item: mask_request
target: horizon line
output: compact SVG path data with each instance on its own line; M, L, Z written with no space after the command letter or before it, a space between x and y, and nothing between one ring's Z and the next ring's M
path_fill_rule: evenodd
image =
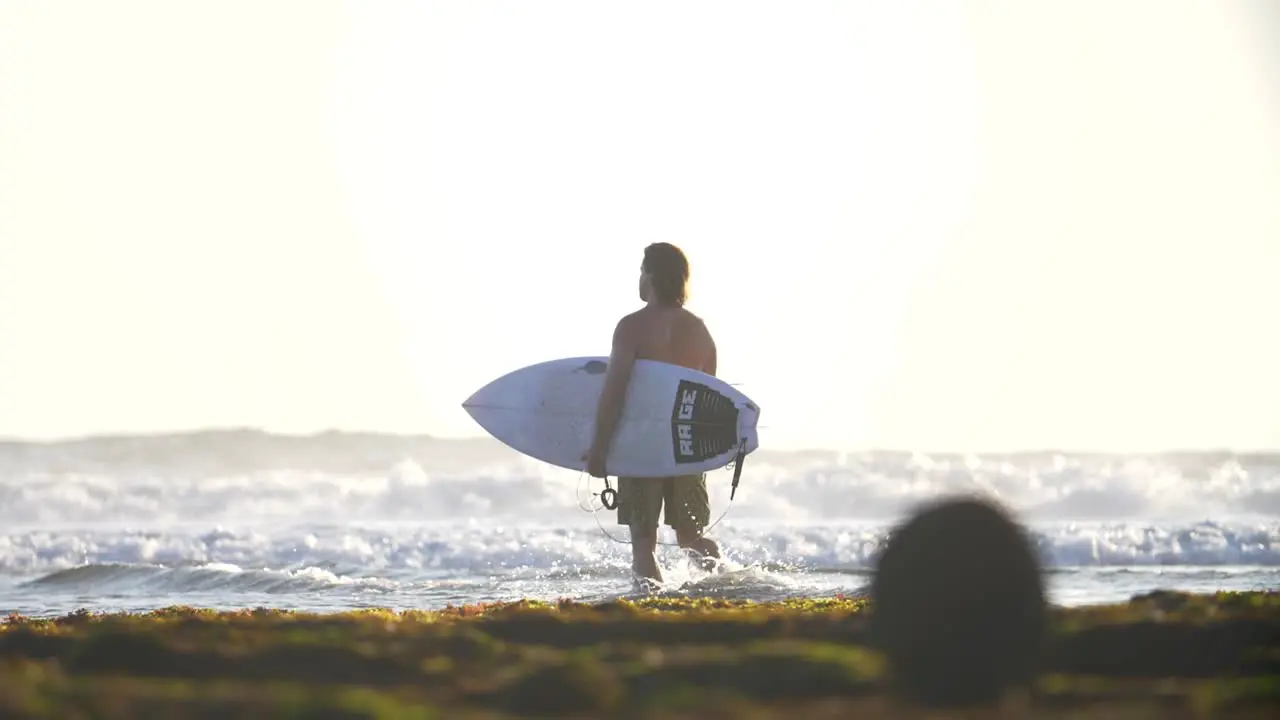
M138 439L217 434L248 433L285 439L311 439L336 435L358 435L447 442L468 442L487 441L514 452L518 452L490 435L451 436L395 431L330 428L308 431L281 431L252 426L228 425L158 431L130 430L96 432L39 437L10 435L0 435L0 444L56 445L108 440ZM1214 447L1210 446L1136 450L1114 450L1072 449L1064 447L1048 447L996 450L931 450L872 447L854 449L813 446L794 446L777 448L759 447L756 452L801 454L817 452L852 454L959 455L1033 455L1044 454L1132 456L1193 454L1270 455L1280 454L1280 447L1269 448Z

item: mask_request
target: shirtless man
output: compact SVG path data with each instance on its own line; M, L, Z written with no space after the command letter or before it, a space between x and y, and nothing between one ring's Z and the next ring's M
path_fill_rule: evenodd
M715 375L717 367L716 344L702 320L683 307L687 297L690 264L679 247L666 243L654 243L645 248L639 281L639 296L647 305L619 320L614 330L611 355L597 411L593 445L587 455L587 470L590 476L604 478L608 474L604 463L618 422L635 359L648 359L674 364ZM678 545L706 559L721 557L716 542L701 535L711 516L704 474L666 478L618 478L617 499L618 523L630 527L634 574L661 583L662 576L655 559L659 516L665 505L665 523L676 531Z

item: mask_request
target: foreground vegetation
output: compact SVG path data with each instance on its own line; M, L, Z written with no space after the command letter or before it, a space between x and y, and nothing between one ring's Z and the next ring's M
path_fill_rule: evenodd
M599 605L518 603L406 612L372 611L317 615L259 609L229 613L177 607L142 615L75 614L51 620L10 616L0 627L0 718L237 717L487 718L492 717L739 717L760 718L889 717L882 698L880 656L866 647L865 620L874 609L858 598L756 604L715 600L618 602ZM1271 717L1280 698L1280 592L1199 596L1157 593L1118 606L1054 610L1052 635L1032 702L1034 717Z

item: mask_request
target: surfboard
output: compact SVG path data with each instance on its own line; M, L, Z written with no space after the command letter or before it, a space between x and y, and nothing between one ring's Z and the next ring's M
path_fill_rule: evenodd
M621 415L605 464L609 476L662 477L702 473L720 468L757 449L759 407L741 391L714 376L672 364L637 359L630 379ZM461 405L492 436L526 456L566 469L585 471L584 457L593 441L596 410L608 366L608 357L583 356L551 360L517 369L482 386Z

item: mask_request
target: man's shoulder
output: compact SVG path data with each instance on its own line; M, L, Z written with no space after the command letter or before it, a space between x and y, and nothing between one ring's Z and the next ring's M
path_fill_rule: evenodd
M620 318L617 323L617 328L632 327L641 322L645 311L642 307L641 309L628 313Z
M686 309L685 310L686 316L690 324L695 327L700 329L710 335L710 330L704 318Z
M637 328L642 326L653 311L651 308L643 307L621 317L617 323L616 328L620 330L630 328ZM686 323L707 331L707 324L702 317L685 308L681 308L680 312L684 317Z
M616 338L629 337L634 337L640 332L642 320L642 309L622 316L617 322L614 329L614 334Z

